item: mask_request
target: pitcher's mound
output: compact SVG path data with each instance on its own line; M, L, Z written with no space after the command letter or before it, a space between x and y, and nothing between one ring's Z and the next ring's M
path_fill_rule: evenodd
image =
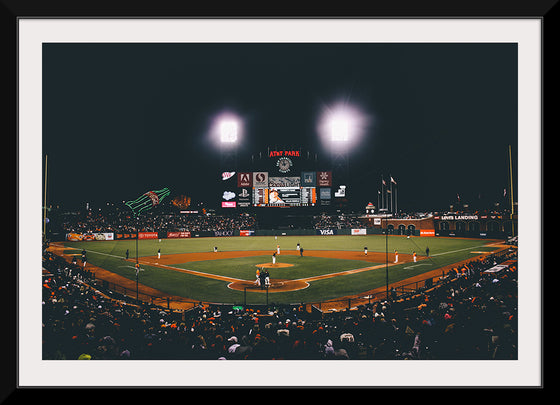
M259 268L277 268L292 267L293 265L294 264L282 263L276 263L274 264L271 262L267 263L260 264L254 265Z

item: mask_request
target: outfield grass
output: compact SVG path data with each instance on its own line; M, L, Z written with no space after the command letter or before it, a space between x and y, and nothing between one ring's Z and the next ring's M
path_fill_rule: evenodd
M415 250L420 257L425 255L426 246L430 247L430 258L414 263L403 263L389 268L389 282L391 283L477 256L478 252L494 250L484 245L492 241L473 239L461 239L430 237L412 237L373 235L358 236L297 236L238 237L138 240L138 257L155 256L160 248L162 255L184 253L211 252L216 245L220 251L269 250L271 254L279 243L282 251L295 250L297 242L307 251L320 250L362 251L365 245L370 252L389 252L391 256L395 249L403 254L410 254ZM176 271L172 269L143 265L139 282L171 295L176 295L203 301L227 303L239 303L246 299L248 303L262 303L263 293L233 291L227 287L227 282ZM386 282L386 269L382 268L311 282L308 288L299 291L270 293L270 301L281 303L294 303L325 300L359 293L383 286ZM131 259L136 256L136 240L120 241L65 242L66 246L76 249L85 249L90 263L133 280L135 276L131 263L123 260L127 248ZM368 267L375 264L356 260L332 259L307 256L303 257L280 255L282 262L289 262L292 267L271 270L271 278L298 279L347 270ZM255 279L256 264L270 262L270 254L253 257L174 264L173 267L181 268L246 280Z
M352 236L339 235L335 236L281 236L276 239L272 236L254 237L230 237L208 238L172 239L147 239L138 241L140 257L145 256L156 255L159 248L163 254L170 254L204 252L211 252L216 245L220 251L261 250L270 249L271 254L279 243L281 250L295 250L297 242L306 250L329 250L362 251L366 245L370 251L386 252L386 238L382 235L374 235ZM413 237L408 239L401 236L388 236L387 241L387 250L392 253L395 249L402 253L411 253L415 250L419 255L424 254L426 247L430 247L430 255L435 256L447 253L456 250L472 248L486 244L488 240L453 238L429 237ZM66 246L124 257L126 250L129 249L130 256L134 257L136 253L136 241L132 240L121 241L64 242Z

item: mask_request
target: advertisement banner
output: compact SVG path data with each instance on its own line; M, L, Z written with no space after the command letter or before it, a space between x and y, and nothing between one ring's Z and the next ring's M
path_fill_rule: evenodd
M301 178L299 177L269 177L269 188L271 188L276 187L274 188L283 187L300 187L301 183Z
M351 235L365 235L367 234L367 230L365 229L351 229Z
M242 188L238 193L238 206L241 207L249 207L251 204L251 194L250 190L253 191L250 189L246 188Z
M254 230L240 230L240 236L254 236L255 232Z
M114 240L114 233L89 233L85 234L79 233L67 233L66 236L66 240L71 241L91 241Z
M317 173L317 178L318 186L321 187L331 187L332 185L332 172L321 171Z
M253 178L252 173L244 172L240 172L242 173L238 173L238 187L241 188L245 187L250 188L252 188L253 184Z
M236 202L234 201L222 201L222 208L235 208L236 206Z
M235 175L235 172L233 171L231 172L222 172L222 181L225 181L231 178Z
M424 229L420 229L420 236L435 236L435 229L430 229L428 230Z
M227 201L234 199L236 197L236 193L231 191L227 191L227 190L223 192L222 197L225 200L229 200Z
M76 241L93 240L93 235L86 235L79 233L69 233L67 234L66 235L66 240L71 241Z
M268 172L254 172L253 175L253 187L256 188L268 188Z
M301 177L301 183L302 187L315 187L316 185L316 172L302 172Z
M214 236L217 237L230 236L234 236L234 231L232 230L223 230L221 231L212 231L214 232Z
M346 196L346 185L340 185L338 188L338 190L334 192L334 196L337 198L345 198Z
M139 232L138 235L138 239L158 239L158 232Z
M337 234L337 230L335 229L317 229L316 231L317 235L335 235Z
M167 238L191 238L191 232L189 231L180 231L176 232L167 232Z
M133 233L116 233L115 235L115 239L119 240L126 239L136 239L136 234L135 232Z

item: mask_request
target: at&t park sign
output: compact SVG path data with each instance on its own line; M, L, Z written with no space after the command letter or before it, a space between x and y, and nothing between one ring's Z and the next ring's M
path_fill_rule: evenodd
M270 150L269 153L269 158L272 157L301 157L301 152L298 150Z

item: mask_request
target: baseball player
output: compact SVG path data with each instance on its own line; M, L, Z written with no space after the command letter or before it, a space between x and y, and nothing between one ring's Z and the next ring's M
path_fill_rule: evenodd
M263 289L265 288L266 278L268 277L268 273L266 270L266 268L262 268L259 274L259 285L261 289Z
M277 254L280 255L280 246L278 243L277 248Z
M398 252L399 251L395 250L395 259L394 263L398 263Z
M256 277L255 284L260 287L261 286L260 277L260 271L257 267L256 273Z
M417 262L417 255L415 251L413 253L413 261L416 262Z
M161 257L161 251L162 250L158 249L158 259L162 258Z
M276 252L274 252L272 256L272 263L275 264L276 264Z
M368 249L367 246L365 247L364 248L364 254L366 257L368 253Z

